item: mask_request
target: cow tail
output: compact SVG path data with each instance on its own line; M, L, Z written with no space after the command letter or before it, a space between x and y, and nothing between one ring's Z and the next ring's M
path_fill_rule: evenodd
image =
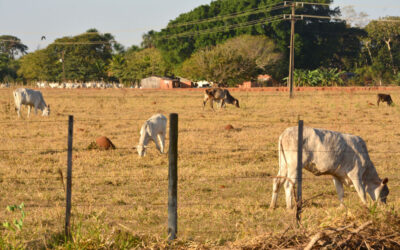
M282 143L282 139L280 136L279 140L278 149L279 153L279 157L278 161L279 165L279 175L283 177L286 177L287 175L287 164L285 154L283 150ZM285 166L282 165L285 164Z

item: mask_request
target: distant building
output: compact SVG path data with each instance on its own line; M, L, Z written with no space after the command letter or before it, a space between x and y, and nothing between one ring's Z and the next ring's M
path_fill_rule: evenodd
M257 82L253 81L245 81L247 82L243 82L243 83L238 85L239 88L250 88L259 87L259 84Z
M263 75L259 75L257 76L257 80L247 81L243 82L243 83L238 85L239 88L249 88L260 87L275 86L279 86L279 82L273 79L272 76L268 75L269 74L265 74Z
M272 76L267 74L263 74L265 75L258 75L257 80L257 81L260 85L261 86L278 86L280 85L279 82L272 78Z
M179 79L180 83L180 88L192 88L193 86L193 82L191 80L183 78L181 78Z
M140 83L141 87L142 88L146 89L153 88L170 89L179 87L180 86L179 81L180 80L176 79L165 77L152 76L150 77L149 77L142 79Z

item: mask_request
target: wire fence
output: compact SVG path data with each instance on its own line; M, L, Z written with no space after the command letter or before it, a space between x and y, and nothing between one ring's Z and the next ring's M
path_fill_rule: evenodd
M167 176L161 177L157 174L153 176L130 176L125 169L121 171L112 170L97 174L81 172L73 175L77 196L72 201L72 209L82 209L83 213L92 209L104 209L116 211L120 209L134 209L142 208L147 211L158 210L162 212L168 205L168 201L158 202L167 195L166 187L168 180ZM233 209L229 201L236 203L245 192L255 193L255 189L244 189L239 192L231 185L252 185L269 189L275 176L268 172L257 172L230 174L217 174L199 175L184 172L178 175L179 183L178 187L181 199L179 203L179 208L182 212L193 209L197 211L219 210L229 212ZM57 209L61 210L65 208L63 197L65 193L65 184L68 178L55 170L50 173L31 172L24 174L19 173L15 176L10 176L10 174L0 173L0 194L2 189L8 192L21 186L29 186L33 195L15 195L18 191L14 190L14 195L10 197L4 197L0 199L0 208L9 205L14 201L19 200L24 201L27 210L44 209ZM211 141L191 149L182 149L180 157L185 157L194 151L202 151L206 154L215 152L224 156L235 155L240 155L244 152L255 153L278 156L278 146L266 143L266 148L255 148L248 145L240 145L235 148L218 145ZM63 154L67 152L68 148L43 147L47 136L43 136L43 143L38 147L14 149L8 146L0 149L0 154L16 153L21 154L31 153L39 156ZM237 205L240 207L265 210L269 206L266 202L269 192L265 191L264 198L265 202L258 202L258 196L253 194L250 198L242 200L243 204ZM304 176L305 186L309 183L319 183L319 187L328 186L333 190L332 178L327 176ZM139 127L145 119L140 118L122 119L115 118L110 120L92 119L76 119L75 124L83 124L113 121L136 121ZM185 234L236 233L242 232L242 230L203 230L199 228L192 230L188 222L188 230L183 229ZM15 126L22 124L30 125L35 123L44 124L53 123L62 125L66 120L34 120L30 121L0 121L2 124L11 123ZM259 124L260 127L265 126L265 120L261 119L219 119L219 123ZM214 122L216 119L208 118L193 119L184 117L180 119L182 130L181 134L185 134L185 124L196 121L203 122ZM326 122L310 121L309 124L328 124L332 126L352 125L357 126L364 123L350 121L346 122L341 121L334 124ZM370 150L369 154L393 155L400 153L396 150ZM113 151L117 152L126 151L134 153L135 148L128 146L120 146ZM296 126L296 122L276 120L267 123ZM73 147L74 154L90 152L92 150L85 147ZM74 142L83 141L91 137L75 132ZM307 153L331 153L336 151L329 150L305 151ZM400 177L392 177L391 188L398 188L400 185L394 184ZM384 122L365 122L375 126L385 126ZM103 181L109 184L103 183L104 188L96 188L93 184ZM90 195L85 199L81 190L90 190ZM352 199L357 195L353 189L347 199ZM268 227L272 224L253 223L260 227ZM5 138L16 140L23 133ZM330 191L323 191L323 195L336 196ZM399 200L398 194L396 192L390 199ZM223 194L227 190L234 190L238 193ZM389 143L393 140L377 140L381 143ZM150 196L157 200L151 201L145 200ZM298 149L288 149L287 152L296 152ZM201 194L193 194L193 190L197 190ZM129 221L137 225L141 224L137 221ZM306 194L310 195L314 192L307 190ZM86 160L77 158L77 162ZM38 183L42 183L42 186L34 186ZM51 200L57 196L57 202ZM276 218L269 223L276 223ZM59 128L65 131L64 125ZM128 223L129 217L123 222ZM28 138L20 138L24 140L31 140ZM277 157L271 160L277 161ZM247 164L243 161L242 166ZM114 158L111 153L110 158Z

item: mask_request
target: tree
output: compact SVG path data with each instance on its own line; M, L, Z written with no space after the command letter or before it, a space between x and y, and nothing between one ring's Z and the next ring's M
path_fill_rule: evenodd
M364 13L366 12L361 12L357 13L354 8L353 6L349 5L350 6L345 6L341 8L342 17L346 20L346 22L352 26L360 28L365 27L368 23L368 14Z
M231 38L245 34L268 36L273 40L280 52L284 54L282 61L284 67L279 67L281 76L286 75L289 55L290 21L269 22L267 18L276 17L284 13L291 13L289 8L270 10L266 7L283 2L279 0L216 0L207 5L202 5L187 13L182 14L174 20L170 21L167 27L156 33L156 46L161 50L166 61L173 65L180 65L195 52L203 48L217 45ZM340 36L336 35L346 28L345 22L333 21L322 19L308 19L296 22L296 49L296 67L301 68L313 69L327 62L341 46L337 41ZM337 16L341 11L337 8L332 10L327 6L304 5L304 7L296 9L296 14L302 14L324 16ZM314 0L310 2L323 3L331 3L333 0ZM257 8L264 11L253 11ZM331 31L336 31L334 36Z
M397 42L400 36L400 17L386 17L378 20L371 21L366 27L369 37L375 42L375 46L378 47L381 42L384 42L387 48L389 55L390 61L390 65L392 69L393 74L397 74L398 69L395 64L392 49L392 43Z
M0 82L8 82L15 81L17 78L17 72L19 65L17 61L9 57L5 54L4 53L0 53Z
M114 40L113 36L107 33L105 34L98 33L96 29L91 29L87 32L73 37L65 37L57 39L45 49L36 51L21 58L21 68L19 72L28 80L37 80L60 81L64 80L63 67L65 70L65 76L66 80L90 81L93 80L106 80L108 77L107 70L107 66L112 56L113 51L112 44Z
M150 31L142 35L141 49L142 48L155 48L155 33L157 33L153 30L150 30Z
M30 53L24 56L19 59L20 65L18 72L20 76L29 82L32 81L42 80L53 81L59 81L62 70L61 63L59 62L59 58L57 54L51 53L45 49L41 49L43 50L38 50L33 53Z
M117 55L113 55L108 67L108 72L110 77L114 77L117 78L120 83L123 83L126 79L126 69L127 65L126 60L122 54L115 54Z
M6 54L9 57L13 59L17 56L19 55L23 55L27 53L28 47L22 43L20 39L14 36L8 35L3 35L1 36L0 37L0 53Z
M265 72L281 57L281 53L277 52L274 43L269 39L265 37L244 35L236 38L231 39L222 44L217 45L214 47L200 50L192 55L191 58L184 62L180 71L180 75L196 80L207 80L233 86L245 80L255 79L258 74Z
M170 71L165 63L159 50L155 48L142 49L144 50L135 51L126 55L126 75L123 75L125 79L132 82L137 82L146 77L154 75L165 76L169 75Z

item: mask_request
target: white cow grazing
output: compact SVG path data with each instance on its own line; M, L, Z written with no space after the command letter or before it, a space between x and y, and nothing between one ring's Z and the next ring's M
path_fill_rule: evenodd
M52 88L58 88L59 86L59 84L57 83L49 83L49 86Z
M303 134L303 144L302 163L304 168L316 175L331 175L338 194L339 199L342 206L344 193L343 184L349 185L353 184L359 196L364 204L366 204L366 191L374 201L379 200L384 203L389 192L387 185L388 179L386 178L382 181L379 177L375 168L369 157L366 145L362 138L352 135L326 130L307 127L304 127ZM279 168L278 177L273 180L273 188L272 199L270 207L275 209L278 193L281 185L283 184L285 189L287 209L293 207L292 199L293 188L297 181L297 157L298 127L289 127L279 136Z
M18 115L18 117L20 117L20 113L21 105L27 105L28 107L28 117L29 119L31 108L32 107L36 108L35 109L35 114L37 114L37 109L41 110L42 112L42 116L49 116L50 114L50 105L46 105L46 104L43 97L41 92L39 91L34 90L26 88L21 88L14 90L13 93L15 103Z
M164 153L165 139L166 131L167 119L164 115L160 114L155 114L146 121L141 128L140 132L140 136L139 143L136 148L140 157L144 156L146 152L146 148L149 141L152 140L154 141L158 150L162 153Z

